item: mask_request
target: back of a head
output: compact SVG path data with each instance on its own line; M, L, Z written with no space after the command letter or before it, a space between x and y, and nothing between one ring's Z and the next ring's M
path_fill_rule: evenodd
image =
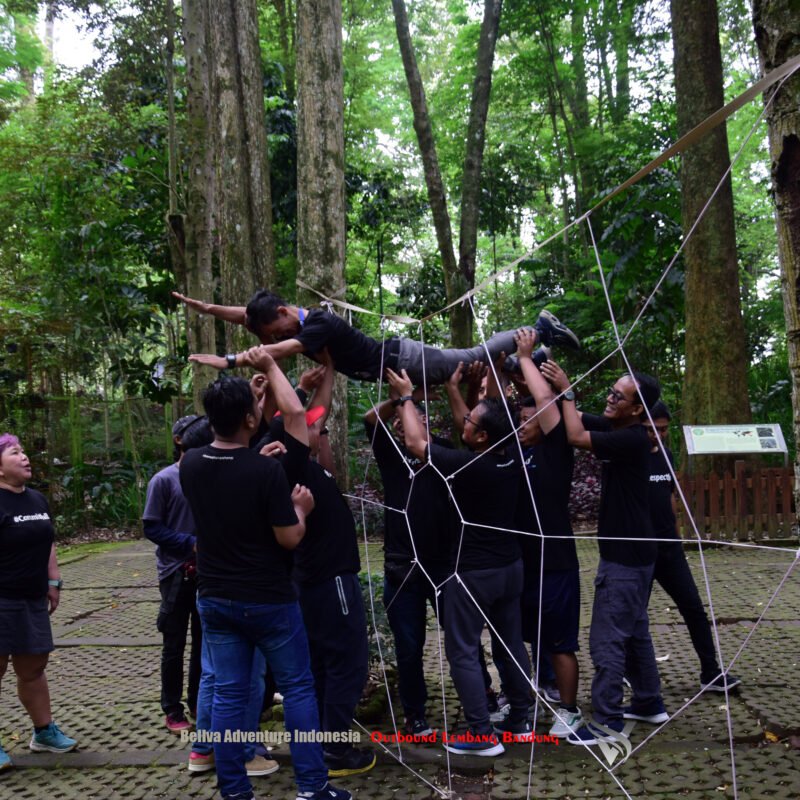
M214 439L214 433L207 417L199 417L196 421L191 424L184 432L181 437L181 449L184 453L190 450L205 446L211 443Z
M480 402L483 412L480 418L480 428L486 432L490 447L497 445L512 433L512 422L502 398L486 398Z
M254 398L249 382L243 378L226 376L215 381L206 388L203 394L202 401L209 421L214 431L220 436L229 437L237 433L243 424L247 415L253 412Z
M652 376L645 373L633 372L632 375L637 385L639 398L644 406L652 411L653 406L660 399L661 389L658 380ZM644 411L641 416L642 419L647 419L647 415Z
M668 408L664 402L660 399L650 407L650 412L652 419L664 419L671 420L672 416Z
M267 290L261 289L255 293L246 306L246 327L252 331L256 331L259 326L269 324L277 318L278 314L277 309L282 306L286 306L287 302L279 296Z

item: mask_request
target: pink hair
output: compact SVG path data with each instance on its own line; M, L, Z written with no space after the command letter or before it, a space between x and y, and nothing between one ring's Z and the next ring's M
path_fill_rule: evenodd
M0 436L0 457L5 449L15 446L19 446L20 443L17 437L9 433L5 433Z

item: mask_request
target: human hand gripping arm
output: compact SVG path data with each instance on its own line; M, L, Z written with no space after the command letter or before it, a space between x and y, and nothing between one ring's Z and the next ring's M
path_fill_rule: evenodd
M285 431L295 439L305 445L309 443L304 409L288 379L273 358L265 350L265 346L259 346L252 349L243 354L246 364L257 368L266 375L269 382L269 387L278 409L283 417Z
M402 403L399 407L400 416L403 426L406 449L420 460L424 459L427 446L427 436L426 431L412 399ZM413 385L404 369L399 375L387 367L385 374L390 385L400 398L407 397L413 397Z
M272 526L277 542L287 550L294 550L302 540L306 531L306 518L314 508L314 499L309 489L298 484L293 489L291 496L298 522L291 526Z
M304 352L303 344L296 339L288 339L274 344L263 344L235 356L234 366L252 366L256 369L260 369L258 361L247 357L253 351L258 351L275 360L280 360L289 356ZM206 365L219 370L225 369L229 366L226 358L212 354L190 354L189 361Z
M591 434L584 428L581 416L576 407L574 400L570 401L565 398L562 404L562 413L569 443L575 447L587 450L592 450ZM560 394L570 389L570 382L566 374L555 361L549 360L541 366L541 373L553 386L556 392Z
M557 426L561 417L558 407L554 401L555 396L549 384L532 360L532 354L537 342L537 335L534 329L524 328L518 330L515 336L520 367L527 386L536 404L537 418L543 432L547 434Z

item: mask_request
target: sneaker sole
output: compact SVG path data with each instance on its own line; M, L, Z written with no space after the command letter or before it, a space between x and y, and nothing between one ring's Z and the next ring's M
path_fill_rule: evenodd
M13 761L12 763L11 759L0 764L0 771L2 771L13 768L14 766Z
M623 712L623 719L632 720L653 724L659 724L667 722L670 718L668 713L664 712L654 715L640 715L629 712Z
M276 763L274 767L262 769L246 770L246 774L250 777L254 777L263 776L271 774L275 772L279 769L279 764Z
M498 743L497 745L479 750L474 750L462 749L448 744L444 744L444 749L452 753L460 755L471 755L485 757L490 757L499 755L505 752L503 745Z
M31 741L29 744L29 750L36 752L50 752L58 754L70 752L74 750L78 745L78 743L63 748L59 748L52 746L44 745Z
M215 764L204 764L200 765L189 763L188 766L188 772L201 773L211 771L215 769Z
M555 330L555 335L566 341L560 342L564 346L569 347L579 351L581 348L580 340L574 332L566 326L554 315L546 309L543 309L538 316L545 318Z
M332 769L328 769L328 777L343 777L365 773L370 770L375 766L377 761L376 756L373 755L371 763L362 767L354 768Z

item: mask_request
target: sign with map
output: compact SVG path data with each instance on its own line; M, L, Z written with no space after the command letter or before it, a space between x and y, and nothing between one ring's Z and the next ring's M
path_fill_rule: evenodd
M787 447L779 423L765 423L763 424L741 425L683 426L688 455L752 453L787 453Z

